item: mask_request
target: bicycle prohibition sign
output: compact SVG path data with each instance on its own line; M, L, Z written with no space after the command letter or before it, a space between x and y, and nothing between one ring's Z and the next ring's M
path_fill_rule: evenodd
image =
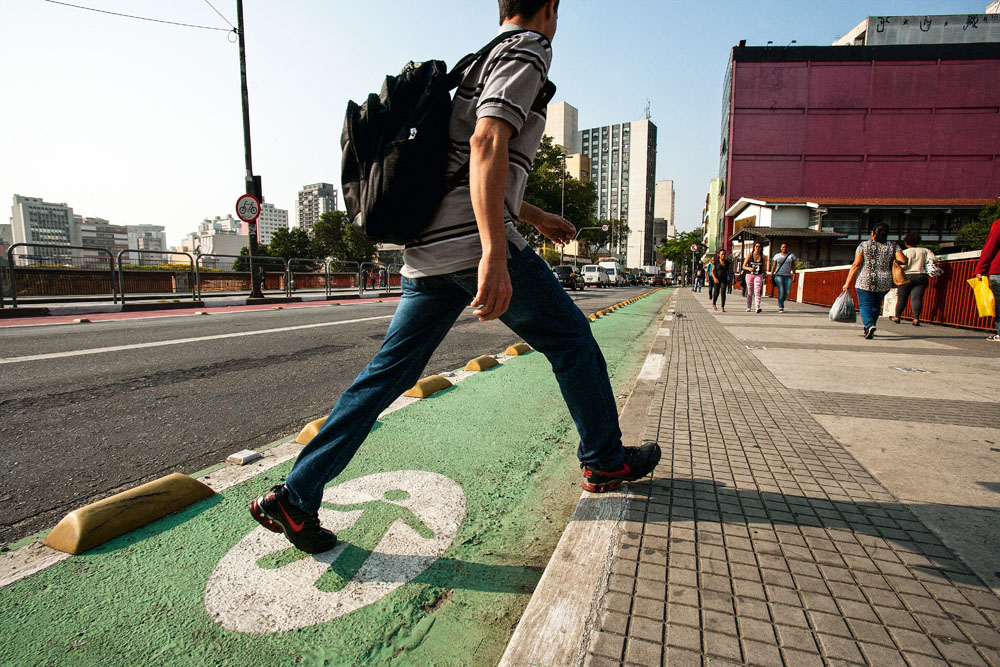
M244 222L251 223L256 221L259 217L261 206L259 201L254 195L248 194L241 195L236 203L236 209L239 219Z

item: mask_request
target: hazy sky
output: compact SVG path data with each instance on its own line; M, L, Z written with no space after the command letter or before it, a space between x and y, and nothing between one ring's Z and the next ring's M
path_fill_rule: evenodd
M230 213L243 187L244 163L237 44L228 32L178 27L100 14L37 0L0 0L0 200L6 208L15 193L69 204L77 214L106 218L115 224L164 224L172 245L205 218ZM709 181L717 175L722 82L731 47L743 38L750 44L828 45L869 15L980 13L989 0L835 0L831 2L702 0L563 0L550 77L560 88L555 98L579 108L581 128L640 119L648 98L659 133L656 178L675 180L677 228L683 232L698 226ZM262 176L265 199L294 215L295 194L302 185L324 181L340 185L340 136L347 99L361 100L409 60L443 59L450 64L489 40L498 28L495 0L437 0L419 3L401 0L244 0L254 171ZM71 0L74 4L165 20L230 29L205 0ZM220 13L236 24L235 0L211 0Z

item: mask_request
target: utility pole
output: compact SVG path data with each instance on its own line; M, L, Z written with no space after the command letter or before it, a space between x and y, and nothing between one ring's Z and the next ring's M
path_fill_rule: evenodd
M245 35L243 15L243 0L237 0L237 26L241 79L243 128L245 151L245 192L255 196L262 204L264 200L260 179L253 175L251 148L248 93L245 52ZM258 252L258 222L248 223L249 241L249 264L251 280L251 298L258 299L263 298L260 281L254 266L254 258Z
M564 218L565 198L565 188L566 166L566 154L561 152L562 164L562 175L561 198L560 218ZM560 265L563 265L564 255L565 243L562 243L560 249Z

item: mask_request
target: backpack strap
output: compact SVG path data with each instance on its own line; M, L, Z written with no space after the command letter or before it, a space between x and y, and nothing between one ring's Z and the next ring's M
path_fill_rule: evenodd
M446 80L449 91L457 88L461 83L467 70L482 58L492 52L493 49L502 42L511 37L533 31L522 29L501 32L478 51L467 55L460 59L448 74Z

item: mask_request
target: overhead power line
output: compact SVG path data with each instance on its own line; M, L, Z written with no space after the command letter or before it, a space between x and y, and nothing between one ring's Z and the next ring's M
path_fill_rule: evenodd
M230 29L217 27L199 25L156 19L115 12L72 4L55 0L44 0L45 2L90 11L122 17L152 22L185 27L228 32L232 32L235 28Z
M205 0L206 4L207 3L234 31L238 29L217 9L212 4L209 0Z

